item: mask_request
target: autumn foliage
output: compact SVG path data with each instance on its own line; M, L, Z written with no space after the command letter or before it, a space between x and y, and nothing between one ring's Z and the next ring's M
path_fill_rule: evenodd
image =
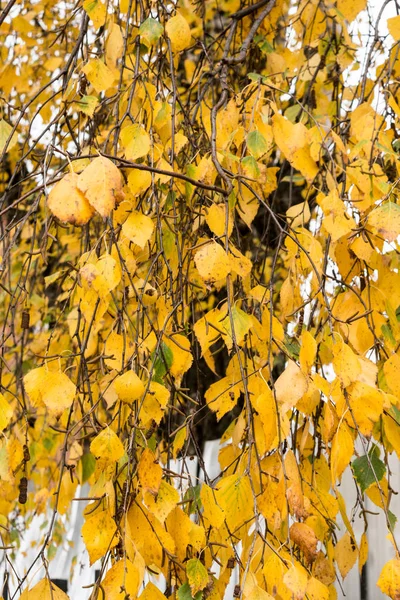
M65 532L59 517L69 513L79 486L87 485L82 536L92 564L101 559L100 573L89 598L113 600L222 600L233 570L238 574L235 596L244 600L335 599L335 577L344 578L353 567L361 572L368 558L366 497L385 517L394 557L384 568L377 584L391 599L400 599L400 562L391 502L390 455L400 457L400 229L398 139L400 124L399 67L400 16L385 17L390 0L372 17L365 0L181 0L177 2L12 0L0 7L0 259L0 375L0 543L19 578L14 577L15 599L65 600L66 594L50 584L51 561ZM27 573L19 573L16 561L21 533L39 514L50 514L46 528L37 532L36 557ZM219 476L211 479L201 456L205 439L220 437ZM346 506L339 483L349 470L358 489L357 506ZM351 515L362 515L366 527L360 539L354 534ZM36 585L31 579L42 564L45 576ZM196 477L189 466L192 456L199 460Z

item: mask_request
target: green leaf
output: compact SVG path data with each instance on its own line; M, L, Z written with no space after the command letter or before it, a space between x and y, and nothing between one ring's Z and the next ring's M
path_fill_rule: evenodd
M163 378L168 371L171 367L173 362L173 353L171 349L162 341L156 356L154 351L152 357L154 364L153 379L158 382L162 383Z
M397 518L396 515L389 510L388 511L388 518L389 524L392 530L393 530L397 522Z
M268 151L269 147L267 141L263 135L258 131L257 130L250 132L247 136L246 141L247 147L256 160L257 159L264 155Z
M198 592L193 598L190 587L188 583L184 583L178 590L177 595L177 599L180 600L202 600L203 596L202 592Z
M200 495L201 489L201 485L195 485L195 486L188 488L184 496L183 500L187 503L186 508L188 514L193 514L202 509L202 505Z
M80 98L80 100L75 102L77 109L92 118L96 109L99 104L98 97L91 95L87 95Z
M186 571L188 578L188 580L192 594L196 594L204 589L207 585L209 581L209 575L207 569L199 559L190 559L186 564Z
M94 473L96 465L96 460L94 456L91 452L88 452L83 455L81 459L82 465L82 483L85 483L91 476Z
M360 487L362 494L371 485L377 481L380 481L386 473L386 467L379 457L379 449L375 444L367 455L360 457L353 461L352 466L355 478Z
M141 24L139 29L139 33L141 38L141 42L148 47L155 45L161 36L164 29L160 22L150 17Z
M284 342L286 350L290 357L294 360L298 360L299 358L300 349L300 345L298 341L295 337L291 337L286 334L285 335Z

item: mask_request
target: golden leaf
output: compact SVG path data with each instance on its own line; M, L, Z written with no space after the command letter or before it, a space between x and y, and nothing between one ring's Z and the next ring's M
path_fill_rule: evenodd
M62 178L52 189L48 197L47 205L52 214L62 222L69 223L76 225L83 225L87 223L93 215L95 211L83 193L78 188L78 175L75 173L69 173Z
M95 29L98 29L104 25L106 20L107 13L107 9L106 4L99 0L84 0L83 7L86 12L93 23Z
M94 58L89 61L82 69L82 71L86 76L88 80L93 86L96 91L99 92L105 91L113 85L115 81L115 76L113 72L98 58Z
M222 247L217 242L212 242L204 245L195 253L194 260L198 271L201 277L208 283L214 283L223 279L225 279L231 270L231 263L228 256Z
M384 566L380 574L377 584L380 589L383 593L387 595L393 600L400 600L400 559L396 558L387 562Z
M118 544L118 540L117 527L108 510L104 510L93 515L87 518L82 528L82 536L89 555L91 565L106 554L107 552Z
M396 16L388 19L387 20L387 26L390 34L396 42L400 40L400 16Z
M52 582L48 579L41 579L34 587L30 589L26 589L20 596L20 600L69 600L69 596L66 594Z
M122 375L116 378L113 384L119 400L130 404L141 397L145 391L145 387L142 381L134 371L130 370Z
M24 387L32 403L36 405L44 404L50 412L59 417L65 410L71 406L76 394L76 387L68 377L68 376L61 372L48 371L46 367L40 367L29 372L24 378Z
M8 425L12 418L14 412L12 408L3 395L0 392L0 431L3 431Z
M191 43L191 33L189 25L185 18L178 12L177 14L168 21L165 27L166 34L167 34L171 41L172 49L175 52L180 52L186 49Z
M153 492L144 495L144 501L149 511L162 523L163 523L169 514L177 505L180 499L178 491L170 484L163 480L162 479L155 498Z
M138 570L132 562L125 558L115 563L107 572L101 584L104 593L107 600L124 600L127 596L136 597L141 584L141 578Z
M275 392L282 414L286 413L290 408L294 408L302 396L306 393L308 386L306 378L298 366L294 361L289 360L286 368L278 378L275 383Z
M231 531L234 531L240 527L247 521L253 520L254 514L254 501L253 494L248 477L244 475L233 475L224 477L218 482L216 492L217 501L224 513L227 524Z
M140 124L132 124L122 129L120 135L120 141L125 150L125 157L133 161L147 155L151 147L151 141L148 133Z
M283 581L287 587L292 593L293 600L301 600L305 597L305 593L307 588L308 580L308 575L306 570L298 563L296 563L291 565L290 569L284 574Z
M352 437L346 424L342 422L339 427L332 441L331 456L331 466L332 482L334 486L337 480L341 478L342 474L349 464L354 452L354 442Z
M152 451L148 448L146 448L141 455L138 467L138 472L139 480L145 492L147 491L153 494L157 494L161 483L163 470L158 463Z
M141 594L138 600L165 600L165 595L151 582L149 582Z
M204 517L208 520L213 527L220 528L224 521L224 513L222 509L218 506L216 498L216 492L211 488L204 483L201 488L200 496L203 507L204 512L203 513Z
M336 545L334 552L335 560L339 568L342 578L345 578L354 565L357 560L358 556L358 550L356 544L354 540L351 536L349 532L346 532L339 541Z
M123 183L121 173L112 161L100 155L92 161L79 175L77 181L77 185L79 189L86 197L92 207L104 218L110 215L111 211L115 208L116 204L125 198L122 188Z
M8 144L7 149L6 146L7 142L13 130L13 127L3 119L0 119L0 155L6 150L8 152L13 148L18 141L18 133L14 132Z
M102 459L107 462L117 462L124 454L124 449L120 440L113 430L108 427L106 427L93 439L90 445L90 450L95 457Z
M122 232L129 240L138 246L143 249L147 243L151 238L154 228L153 220L148 216L138 211L132 211L122 226Z

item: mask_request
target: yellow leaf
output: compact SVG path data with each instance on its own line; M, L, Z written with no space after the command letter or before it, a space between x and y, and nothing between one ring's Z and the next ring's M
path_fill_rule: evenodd
M200 496L203 507L204 512L203 513L204 517L209 521L212 527L219 528L223 524L224 520L224 513L222 509L218 506L216 499L216 494L214 490L205 484L203 484L201 488Z
M120 26L113 22L111 25L110 31L105 44L105 53L107 65L111 66L114 68L116 68L118 60L122 57L124 45L124 40L122 31Z
M127 520L129 524L132 539L141 555L145 561L146 566L161 568L165 558L164 548L172 554L175 554L175 545L169 525L167 533L164 527L144 506L134 503L128 511Z
M307 201L300 203L295 205L289 208L286 212L286 216L289 224L292 229L294 229L300 226L305 226L309 221L311 217L309 206Z
M207 210L206 221L211 231L217 236L224 236L226 232L229 238L231 234L233 229L233 217L232 213L225 204L221 203L222 204L214 204L210 206Z
M308 582L306 590L306 596L308 600L330 600L330 593L328 587L323 583L317 579L313 577L311 577Z
M256 585L251 589L250 593L245 596L245 600L273 600L273 596L272 596L267 592L265 591L260 587Z
M367 0L337 0L336 6L338 10L345 18L349 22L353 21L360 12L366 8L367 4Z
M357 356L350 347L350 346L343 342L340 336L336 336L332 346L333 360L333 367L336 374L344 387L346 387L358 378L361 372L361 367L360 362Z
M100 275L100 276L104 278L106 287L109 292L113 290L117 287L121 280L121 270L120 266L116 260L109 254L105 252L98 260L96 264L96 268Z
M318 166L311 156L310 151L310 145L308 140L307 129L302 123L298 123L294 124L280 114L276 113L272 118L272 126L274 138L277 145L281 151L294 168L298 169L307 180L311 182L318 173Z
M342 237L349 234L352 230L357 228L356 224L352 217L348 216L346 212L346 208L336 189L334 189L326 196L322 196L318 197L318 202L322 209L324 214L323 225L324 229L330 234L333 242L337 241Z
M400 559L396 558L387 562L384 566L381 572L378 580L377 585L383 593L389 596L393 600L400 600Z
M82 536L89 555L91 565L106 554L106 552L115 547L118 543L117 527L114 520L111 517L108 510L104 510L95 514L87 519L82 527Z
M161 483L163 470L158 463L152 451L147 447L143 452L139 461L138 472L139 480L145 492L147 491L153 494L157 494Z
M173 356L173 361L169 371L175 379L180 379L190 368L193 362L193 357L190 350L191 346L189 339L182 335L178 334L170 337L166 342L166 344L172 352Z
M208 389L205 393L205 399L210 409L217 414L217 419L219 420L228 412L233 409L240 394L240 385L232 385L231 380L233 378L225 377L210 385Z
M104 353L107 358L105 358L105 364L111 369L116 369L117 371L121 371L123 367L123 357L125 353L125 360L128 361L131 355L127 355L125 346L124 341L124 336L112 331L106 340L105 344Z
M70 474L71 473L65 472L62 477L61 485L58 496L57 509L59 514L63 515L67 513L71 506L72 499L74 498L76 492L78 481L76 478L72 482Z
M99 0L84 0L83 5L84 10L92 21L96 30L105 24L107 13L107 9L106 4Z
M96 91L99 92L105 91L113 85L115 80L115 76L113 72L98 58L93 58L82 68L82 72L86 75L87 80L91 83Z
M346 424L342 421L332 441L331 456L331 464L332 484L336 486L336 481L341 478L342 474L349 464L354 452L354 442L352 437Z
M61 372L48 371L46 367L40 367L29 372L24 378L24 383L25 389L32 403L35 405L45 404L49 411L56 416L60 416L64 410L70 407L75 397L76 391L76 387L71 381L68 376Z
M217 281L225 279L231 270L231 263L224 249L217 242L212 242L204 245L195 253L194 259L196 267L201 277L208 283L213 283Z
M151 582L149 582L141 594L138 600L165 600L165 595Z
M393 354L384 364L383 370L385 375L386 382L391 391L396 397L400 399L400 356L397 354Z
M151 147L151 141L148 133L140 124L132 124L122 129L120 135L121 143L125 150L125 157L133 161L147 155Z
M224 341L229 351L231 351L233 346L233 338L239 346L243 344L247 335L254 323L251 315L249 315L242 310L235 304L228 315L221 321L220 326L222 330L227 333L224 336Z
M186 49L191 43L191 33L189 25L184 17L179 13L177 13L176 16L172 17L167 23L165 27L166 32L171 41L172 49L175 52L180 52Z
M66 594L52 582L47 579L41 579L34 587L30 589L26 589L20 596L20 600L69 600L69 596Z
M56 218L63 222L78 225L83 225L87 223L94 213L94 210L83 193L78 188L78 175L75 173L69 173L63 177L60 181L56 183L49 194L47 204L49 209Z
M294 454L292 450L289 450L286 455L284 465L285 463L285 475L287 479L286 490L286 495L288 502L290 512L296 516L299 519L304 517L304 499L301 484L301 482L298 465Z
M266 385L264 390L260 395L254 396L254 393L250 395L251 402L254 408L260 417L263 426L263 430L265 438L265 450L269 451L275 448L278 444L278 423L277 418L276 402L272 392Z
M116 204L124 199L122 175L113 162L105 157L99 156L92 161L79 175L77 181L77 185L79 189L86 197L92 207L104 218L110 215L111 211L115 208Z
M388 415L384 414L382 418L383 421L385 434L389 442L393 447L400 460L400 422L399 424L392 413Z
M299 357L301 369L304 374L310 374L312 366L314 365L317 351L317 344L313 336L306 330L304 330L301 335L301 347Z
M283 577L283 581L287 587L292 593L291 598L294 600L301 600L304 598L307 586L308 580L308 575L306 570L298 563L292 565Z
M208 571L199 559L194 558L189 560L186 564L186 571L191 591L192 596L195 596L198 592L202 590L207 586L209 579Z
M232 532L242 526L246 521L250 521L254 516L254 501L253 494L248 477L244 475L233 475L223 477L217 484L216 496L218 503L224 512L226 521L229 528Z
M154 228L153 220L148 216L138 211L132 211L122 226L122 232L129 240L138 246L143 249L147 243L151 238Z
M101 587L107 600L125 600L126 596L136 597L142 582L138 569L135 566L131 561L125 558L118 561L108 570L104 579L101 583Z
M358 565L359 571L360 576L361 576L362 570L367 561L369 548L368 547L368 539L366 533L364 532L361 537L361 539L359 549L359 558L358 556L359 561Z
M145 387L142 381L134 371L130 370L122 375L116 378L113 384L119 400L127 403L131 403L138 399L143 395L145 391Z
M347 575L354 565L358 557L358 550L354 540L351 536L349 532L346 532L336 545L334 551L335 560L337 564L343 580Z
M286 368L278 378L275 383L275 392L282 414L286 413L290 408L294 408L302 396L306 393L308 386L306 378L298 366L294 361L289 360Z
M396 42L400 40L400 16L396 16L388 19L387 20L387 26L390 34Z
M245 256L236 248L230 245L230 252L229 256L231 268L231 270L241 277L247 277L250 273L252 269L253 265L250 259Z
M6 146L7 142L13 130L13 127L7 123L4 119L0 119L0 155L6 150L8 152L13 148L18 141L18 133L14 132L8 144L7 149Z
M356 381L347 388L348 398L352 413L348 412L346 415L346 419L349 425L354 427L353 416L355 420L360 433L366 436L371 436L374 424L379 421L383 411L384 401L384 396L379 390L360 381Z
M124 454L124 448L121 442L115 432L107 426L93 439L90 445L90 450L95 457L102 459L107 462L117 462Z
M150 186L152 182L152 174L148 171L140 170L135 168L130 170L128 177L128 185L129 189L134 196L140 195L147 190Z
M381 204L379 207L374 209L368 216L368 226L372 228L373 232L377 235L382 237L389 242L395 241L400 235L400 206L393 202L389 201Z
M25 390L28 395L29 399L33 406L43 406L43 402L42 395L43 387L46 381L48 370L43 366L30 371L24 376L23 381Z
M7 426L11 420L14 412L12 408L2 394L0 392L0 431L3 431Z
M149 511L162 523L163 523L169 514L177 505L180 499L178 491L170 484L163 480L162 479L156 495L157 496L151 495L155 492L144 494L144 501Z

